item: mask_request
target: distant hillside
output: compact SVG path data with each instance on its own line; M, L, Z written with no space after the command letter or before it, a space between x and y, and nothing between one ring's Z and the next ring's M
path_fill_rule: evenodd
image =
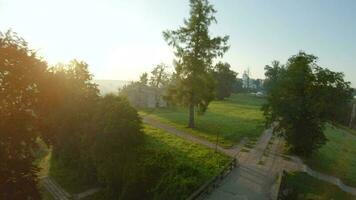
M131 81L114 80L94 80L94 83L98 84L98 88L99 88L101 94L116 93L119 91L117 90L121 88L125 85L129 84L130 82Z

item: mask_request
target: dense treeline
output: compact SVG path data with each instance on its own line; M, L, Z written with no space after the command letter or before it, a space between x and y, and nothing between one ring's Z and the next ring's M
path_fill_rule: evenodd
M140 80L124 86L119 92L120 96L126 96L132 105L137 108L157 108L162 107L179 105L180 103L176 101L175 94L177 81L175 80L174 73L172 76L167 70L168 66L164 64L160 64L153 68L151 74L144 73L140 76ZM223 100L226 98L230 97L233 92L243 92L242 87L242 82L235 77L239 74L232 70L230 64L219 62L209 72L212 78L211 83L215 91L213 94L217 100Z
M100 96L97 87L92 81L92 77L85 62L74 60L66 64L60 64L50 67L31 50L25 41L12 32L7 32L0 37L0 98L0 115L1 119L0 126L0 189L1 199L40 199L39 186L37 175L40 169L35 165L35 153L39 151L38 140L42 139L52 150L52 162L59 165L55 167L66 168L76 172L76 176L81 182L99 186L103 189L102 199L169 199L173 197L177 199L184 199L209 177L188 162L178 161L171 152L152 146L152 142L147 142L143 132L141 120L137 112L128 102L125 98L114 95ZM150 82L160 88L164 77L158 68L152 73L157 74L157 79L151 78ZM148 79L143 76L142 81L147 83Z
M76 168L81 177L85 177L89 181L96 181L107 188L114 196L120 195L132 176L131 166L137 158L137 148L143 141L141 122L136 110L132 108L126 100L115 96L99 97L97 86L91 82L92 76L89 72L87 64L75 60L65 65L61 64L51 68L32 51L28 47L27 43L10 31L0 35L0 58L1 66L0 87L1 103L0 107L1 121L0 126L1 132L0 137L0 157L2 161L0 165L0 187L1 199L39 199L40 194L37 189L37 174L39 170L34 163L34 154L38 149L37 139L41 138L52 147L53 159L56 159L68 168Z

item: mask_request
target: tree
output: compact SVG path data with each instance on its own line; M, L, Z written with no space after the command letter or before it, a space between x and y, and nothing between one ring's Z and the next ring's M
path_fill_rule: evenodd
M139 82L144 86L146 86L148 83L148 74L147 73L143 73L140 77L140 81Z
M263 85L264 88L267 93L277 84L279 79L281 78L280 75L282 75L284 70L284 66L279 63L281 62L274 60L276 61L272 61L272 65L271 66L267 65L265 67L265 76L266 78Z
M99 96L99 91L96 84L92 83L92 76L88 69L88 64L82 61L73 60L67 64L59 64L49 70L53 73L52 83L52 90L54 90L52 94L49 98L56 99L54 104L51 113L47 118L46 122L53 135L51 143L52 143L52 154L55 159L59 159L65 166L74 168L79 167L84 167L88 157L86 150L82 145L84 145L88 135L92 132L92 125L91 120L94 116L95 110ZM86 169L78 171L85 173Z
M166 70L169 67L164 64L163 63L158 65L152 70L150 80L150 82L149 82L152 87L158 88L163 86L168 82L169 78L169 76Z
M238 74L230 69L231 68L230 64L226 63L223 63L219 62L214 68L213 73L212 71L213 76L216 81L216 97L218 100L222 100L225 98L230 96L233 90L234 84L237 80L236 77L237 75Z
M154 89L155 95L156 107L159 107L160 98L162 97L162 88L166 86L167 86L169 80L169 76L167 72L166 73L167 66L164 64L159 64L152 70L150 80L150 84Z
M219 56L221 57L228 49L227 43L229 36L212 38L209 34L209 26L213 23L217 22L213 14L217 12L207 0L190 0L190 16L188 20L184 20L184 25L176 30L163 32L164 39L175 49L176 61L175 59L174 88L170 90L175 92L170 94L173 95L173 99L182 104L189 107L189 120L188 127L193 128L195 127L195 123L194 116L196 106L201 113L204 113L210 103L214 98L214 81L209 71L212 67L213 59Z
M233 88L233 92L240 93L238 92L242 92L244 91L243 84L243 79L239 78L237 78L234 84Z
M340 110L347 105L351 98L350 82L345 82L343 73L333 72L327 69L322 68L317 65L317 57L301 52L299 54L292 56L284 67L276 63L273 67L266 67L266 79L268 87L268 94L267 98L268 102L263 108L268 124L276 124L275 131L285 138L289 146L291 151L299 155L308 156L315 150L321 147L326 142L326 138L323 132L325 124L328 121L332 122L336 120Z
M41 111L41 104L43 101L40 94L43 86L41 79L46 75L47 65L43 60L39 59L34 51L29 49L28 45L25 40L17 36L13 31L8 31L0 34L0 120L0 199L40 199L40 195L37 189L37 173L39 169L34 164L34 156L33 152L38 149L36 139L41 136L41 122L42 118Z
M135 168L138 155L139 146L143 144L143 133L141 120L136 110L130 106L128 102L124 99L113 95L108 95L100 99L97 109L96 116L94 122L97 123L97 129L92 150L94 160L99 182L106 187L106 191L107 199L119 199L124 195L126 187L135 179Z

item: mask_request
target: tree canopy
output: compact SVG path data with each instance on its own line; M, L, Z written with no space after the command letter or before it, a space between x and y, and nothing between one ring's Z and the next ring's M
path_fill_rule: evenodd
M301 52L296 55L290 57L286 65L281 65L277 62L272 63L273 67L267 66L266 69L267 98L268 102L263 109L269 125L274 124L276 132L285 137L292 152L306 156L310 155L313 151L321 147L326 142L326 138L323 132L326 121L332 122L336 120L344 106L346 106L351 99L351 92L350 83L345 81L343 73L333 72L317 65L317 57Z
M36 140L41 135L42 127L40 124L43 119L42 112L43 110L41 104L44 100L40 93L44 84L47 68L47 64L37 56L35 52L29 48L27 43L14 32L9 31L4 33L0 33L0 120L0 199L41 199L37 188L37 173L39 169L33 164L34 158L33 152L38 148Z
M222 100L225 98L230 96L233 91L234 85L236 83L237 79L236 80L237 73L231 70L230 68L231 68L230 64L226 63L218 62L215 66L212 72L214 78L216 82L216 87L215 94L216 92L216 97L218 100Z

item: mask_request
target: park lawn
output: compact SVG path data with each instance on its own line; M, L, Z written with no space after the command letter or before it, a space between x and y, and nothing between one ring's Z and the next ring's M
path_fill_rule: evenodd
M289 199L306 200L355 200L356 196L354 196L343 191L338 187L327 182L322 181L310 176L303 172L297 172L293 173L287 174L284 180L285 188L289 190L294 190L291 196L295 197Z
M215 142L217 138L217 134L219 134L219 144L225 147L231 147L241 141L242 138L247 137L251 139L255 139L261 135L264 129L264 119L261 107L265 102L264 98L248 94L234 94L230 97L223 101L213 101L209 106L207 112L203 115L196 115L196 129L191 129L187 128L188 116L188 110L184 108L162 108L151 110L144 110L140 112L142 114L173 126L179 129L204 138L213 142Z
M331 175L335 176L339 178L346 184L353 187L356 187L356 136L351 134L350 130L344 127L344 129L336 128L328 124L325 133L328 141L319 151L314 153L310 158L306 159L306 163L313 169Z

